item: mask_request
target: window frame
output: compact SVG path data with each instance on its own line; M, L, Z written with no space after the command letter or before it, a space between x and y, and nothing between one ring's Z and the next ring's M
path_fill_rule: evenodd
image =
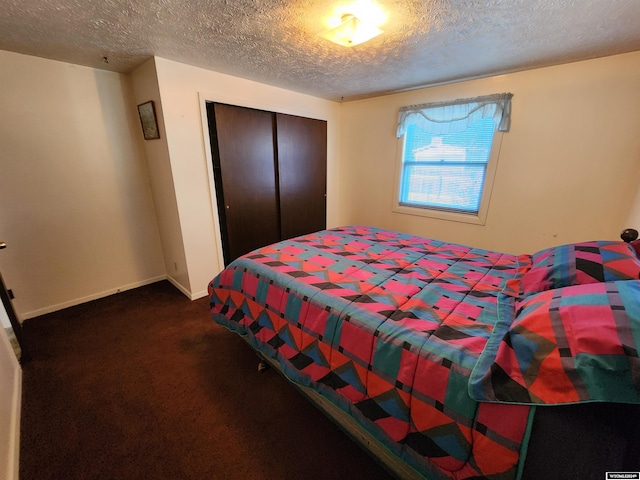
M492 192L504 133L495 129L488 161L487 162L485 175L479 207L477 213L468 213L452 211L425 206L423 207L404 205L400 203L400 196L404 154L406 142L406 133L402 134L397 140L396 159L396 166L393 198L392 211L396 213L426 217L444 220L481 225L485 225L491 196Z

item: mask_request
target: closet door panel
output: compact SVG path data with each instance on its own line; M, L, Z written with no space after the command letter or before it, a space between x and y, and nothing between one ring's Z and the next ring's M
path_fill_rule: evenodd
M326 228L326 169L327 147L327 122L325 121L277 113L276 118L277 146L280 204L281 232L283 239L290 238Z
M267 112L222 104L215 104L215 116L225 213L229 255L228 262L256 248L276 242L280 239L278 202L274 152L273 123L273 114Z

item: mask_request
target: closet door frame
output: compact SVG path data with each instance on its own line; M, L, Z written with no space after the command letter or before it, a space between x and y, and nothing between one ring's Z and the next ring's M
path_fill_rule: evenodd
M273 112L322 120L327 121L327 132L329 132L329 119L325 116L318 114L310 114L310 112L302 110L285 108L269 103L267 99L263 102L258 100L248 102L232 95L227 95L223 93L215 93L198 92L199 99L201 124L206 161L206 166L208 174L213 227L216 245L211 248L215 248L219 272L225 267L222 245L222 237L220 229L220 220L218 214L218 206L216 194L213 167L213 162L209 134L206 103L223 103L243 107L264 110ZM329 169L329 143L327 143L327 174Z

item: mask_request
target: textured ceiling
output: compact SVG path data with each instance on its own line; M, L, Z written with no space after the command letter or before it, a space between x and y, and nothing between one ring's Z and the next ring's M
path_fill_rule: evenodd
M387 15L382 35L366 43L350 48L338 46L318 36L325 28L329 15L348 11L348 2L317 0L285 1L281 0L0 0L0 50L6 50L124 73L130 72L153 55L332 100L362 98L407 89L632 51L640 50L640 0L379 0L375 2Z

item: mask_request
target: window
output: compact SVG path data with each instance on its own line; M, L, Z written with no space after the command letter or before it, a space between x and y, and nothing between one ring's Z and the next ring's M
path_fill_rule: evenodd
M501 132L509 129L511 93L456 101L405 107L400 112L398 135L400 139L400 153L397 186L393 210L400 212L484 224L501 138Z

